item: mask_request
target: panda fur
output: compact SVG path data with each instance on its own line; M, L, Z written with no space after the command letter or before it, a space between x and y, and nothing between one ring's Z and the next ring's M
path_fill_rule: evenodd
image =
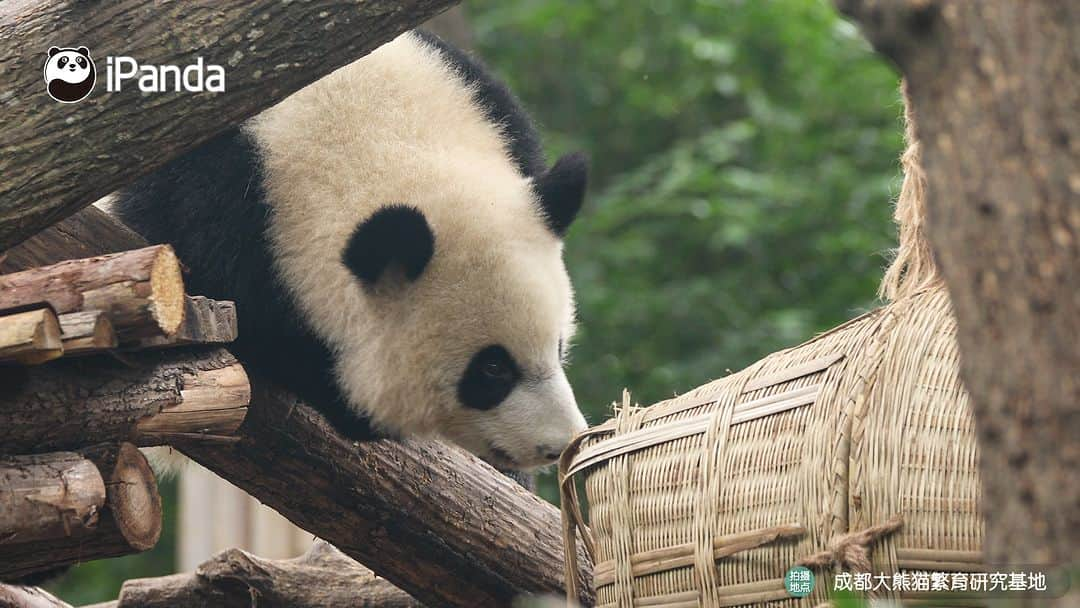
M320 409L341 433L358 440L381 436L440 436L459 444L501 468L522 470L549 463L585 424L561 366L574 331L573 293L562 259L562 237L579 210L585 193L586 163L580 153L565 156L548 169L532 122L506 87L464 53L425 33L412 31L305 88L270 109L137 182L115 200L113 212L150 241L171 243L190 270L189 291L237 302L240 327L234 351L251 373L283 384Z

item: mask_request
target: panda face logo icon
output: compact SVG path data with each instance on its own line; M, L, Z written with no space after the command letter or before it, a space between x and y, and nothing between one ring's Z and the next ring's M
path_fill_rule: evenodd
M44 75L48 93L54 100L63 103L73 103L85 99L93 89L96 81L96 67L86 47L70 48L54 47L49 48L48 57L44 67Z

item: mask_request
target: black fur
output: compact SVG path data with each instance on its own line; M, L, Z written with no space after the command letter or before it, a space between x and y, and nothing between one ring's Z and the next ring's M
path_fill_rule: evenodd
M585 155L579 152L566 155L560 158L550 170L536 179L535 186L539 195L548 225L557 236L563 237L582 206L585 196L587 173L587 161Z
M121 220L153 243L171 243L190 272L186 282L190 292L218 299L235 300L238 309L239 337L230 347L251 373L281 383L321 410L341 433L356 440L374 437L367 419L356 415L347 405L332 375L332 356L325 344L308 328L276 272L265 234L270 210L266 202L261 169L253 142L239 129L233 129L138 181L121 193L115 207ZM487 109L489 118L504 125L514 161L525 176L544 175L545 166L538 136L528 116L503 84L494 79L480 64L431 35L421 34L428 42L439 47L468 83L477 86L477 99ZM564 186L548 188L551 194L560 196L570 190ZM562 178L544 183L565 184ZM350 250L363 246L351 241ZM565 210L566 204L552 207Z
M492 123L501 125L510 142L510 154L521 173L527 177L534 177L544 172L546 165L539 135L529 115L506 85L497 79L478 59L443 41L438 36L423 30L415 30L421 39L440 50L449 64L453 66L467 85L475 88L475 99L485 111L488 118Z
M502 126L511 143L509 153L522 174L536 179L536 188L550 228L558 236L563 237L583 203L587 180L587 162L584 154L576 153L561 157L549 172L547 168L539 136L530 118L511 91L488 71L481 62L461 50L449 45L433 34L420 30L416 30L423 40L439 49L467 84L476 90L476 99L492 122Z
M477 352L471 360L458 384L458 396L461 403L467 407L482 410L488 410L497 406L506 398L521 379L522 373L510 353L502 345L490 345Z
M373 286L386 269L393 264L399 266L410 281L418 278L434 254L434 235L423 214L417 209L404 205L389 205L378 210L355 228L342 257L343 263L368 287Z
M251 373L277 381L318 407L343 434L357 440L373 436L367 420L356 416L347 406L333 378L331 356L325 345L306 327L274 269L265 234L270 210L264 199L263 178L252 142L239 129L233 129L142 179L121 194L115 208L121 220L153 243L171 243L191 273L185 278L188 292L238 303L239 338L230 346Z

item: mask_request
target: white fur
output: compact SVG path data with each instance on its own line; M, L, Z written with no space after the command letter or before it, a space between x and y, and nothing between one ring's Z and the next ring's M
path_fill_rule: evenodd
M272 213L270 236L278 268L311 326L335 351L337 377L353 407L366 410L378 427L405 434L441 435L504 467L530 467L551 461L542 454L559 450L586 425L564 375L557 346L561 337L567 345L573 332L573 293L562 260L562 243L545 226L529 180L521 175L510 160L502 134L473 102L472 94L433 48L408 33L297 93L257 117L248 127L262 152ZM383 205L402 203L421 209L435 233L435 255L416 282L391 281L392 288L366 292L341 261L341 254L355 226ZM495 342L510 350L525 378L504 402L488 412L459 406L456 386L473 353Z

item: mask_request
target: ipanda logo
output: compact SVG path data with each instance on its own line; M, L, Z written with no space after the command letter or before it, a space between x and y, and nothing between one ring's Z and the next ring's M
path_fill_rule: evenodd
M195 63L184 67L173 65L140 65L136 59L126 56L107 56L106 61L106 89L110 92L122 91L126 81L134 81L135 86L144 93L179 92L212 92L217 93L225 91L225 74L223 66L204 63L203 57L197 57ZM64 103L73 103L85 99L93 90L96 80L96 67L87 47L64 48L50 47L44 69L44 75L48 93L54 100Z
M96 79L96 67L86 47L70 48L54 47L49 48L48 57L44 67L44 75L48 93L53 99L62 103L72 103L80 101L88 96L93 89Z

